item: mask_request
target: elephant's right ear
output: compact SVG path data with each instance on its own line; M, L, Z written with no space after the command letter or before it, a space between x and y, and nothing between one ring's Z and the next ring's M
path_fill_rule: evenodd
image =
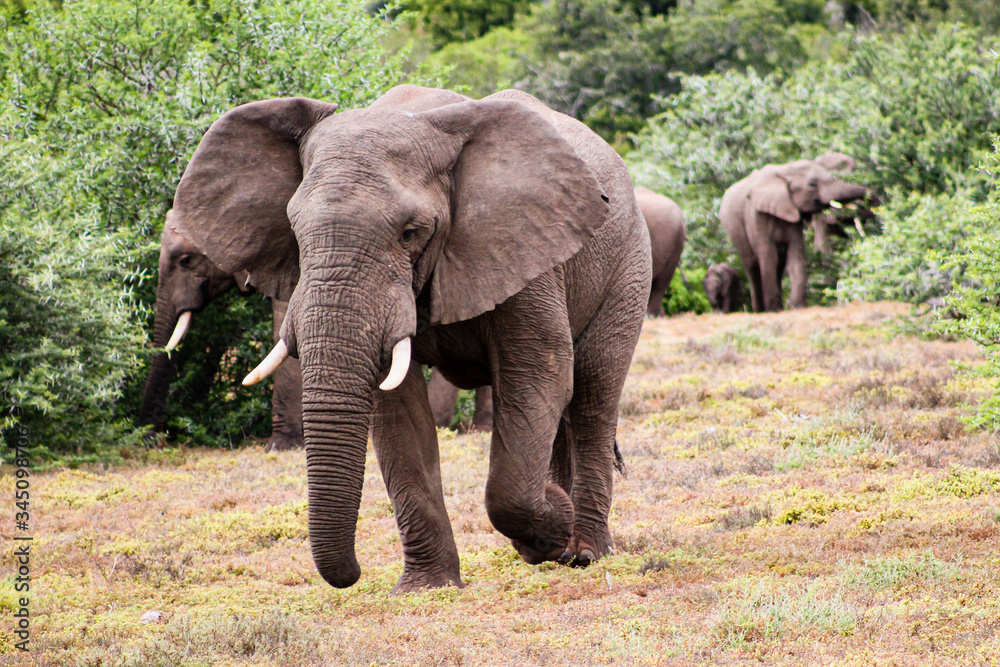
M335 112L337 105L304 98L284 98L246 104L229 111L212 125L202 139L185 171L175 194L172 222L179 231L197 245L215 264L228 273L249 272L249 283L266 295L288 301L298 279L298 248L285 208L303 178L298 146L306 133L319 122Z
M792 200L788 182L779 176L774 174L764 175L762 180L751 189L749 196L750 202L757 211L767 213L788 222L799 222L801 218L800 212Z

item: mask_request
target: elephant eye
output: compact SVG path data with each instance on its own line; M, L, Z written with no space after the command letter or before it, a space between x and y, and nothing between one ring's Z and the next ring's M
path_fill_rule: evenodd
M401 234L400 239L403 243L407 243L414 239L417 231L413 228L408 228L403 230Z
M183 255L179 260L179 265L183 268L190 268L192 261L192 257L189 255Z

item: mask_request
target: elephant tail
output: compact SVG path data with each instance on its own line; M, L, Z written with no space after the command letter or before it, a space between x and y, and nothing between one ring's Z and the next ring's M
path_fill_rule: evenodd
M617 439L614 440L614 468L622 477L627 479L627 468L622 454L618 445Z

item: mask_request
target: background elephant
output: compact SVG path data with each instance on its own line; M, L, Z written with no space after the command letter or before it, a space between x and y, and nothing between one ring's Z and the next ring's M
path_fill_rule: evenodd
M714 264L709 267L703 280L703 286L711 306L716 311L723 313L729 313L740 308L742 300L740 294L739 275L737 271L727 264Z
M782 278L787 268L791 284L790 305L794 308L806 306L806 259L804 242L803 223L830 206L863 198L867 191L864 186L849 184L835 178L829 171L813 160L802 160L786 164L764 166L730 187L724 194L720 209L720 219L739 255L749 280L753 308L755 312L782 310Z
M686 231L680 207L671 199L643 187L636 187L634 193L639 207L645 219L650 236L652 263L652 280L647 309L647 315L654 317L665 315L662 304L664 295L680 262Z
M290 355L302 361L310 545L319 572L332 586L350 586L361 576L354 549L369 429L400 529L405 563L396 591L460 583L459 560L443 499L435 428L420 364L435 366L457 387L492 386L494 423L485 502L491 522L530 563L550 560L585 565L613 548L608 525L618 401L641 325L651 279L649 236L637 207L626 167L612 148L582 124L517 91L503 91L478 102L444 91L401 85L367 108L334 115L335 105L301 98L277 99L237 107L213 124L201 141L178 186L173 205L179 228L225 272L246 271L257 290L289 303L279 343L245 382L258 381Z
M140 406L139 423L157 430L162 428L166 419L165 405L170 385L176 375L176 365L169 352L178 345L187 332L194 315L231 289L238 286L243 292L253 291L246 286L247 275L245 271L234 275L221 270L191 242L173 228L170 212L161 239L153 343L155 347L166 350L154 355ZM268 449L289 449L303 445L301 413L301 377L297 359L281 367L275 375L272 399L272 433L269 439ZM288 303L272 299L274 341L276 342Z

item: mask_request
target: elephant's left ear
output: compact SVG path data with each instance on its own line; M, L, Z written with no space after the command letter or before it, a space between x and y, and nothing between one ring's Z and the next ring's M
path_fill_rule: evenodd
M788 182L776 174L768 174L763 176L762 180L751 189L749 196L752 205L758 211L772 215L788 222L800 222L801 214L792 199Z
M490 310L524 288L531 281L572 257L598 231L610 212L608 201L592 170L549 122L527 105L507 100L484 100L454 104L420 114L444 137L438 137L449 152L452 219L431 283L431 322L440 325L470 319Z

